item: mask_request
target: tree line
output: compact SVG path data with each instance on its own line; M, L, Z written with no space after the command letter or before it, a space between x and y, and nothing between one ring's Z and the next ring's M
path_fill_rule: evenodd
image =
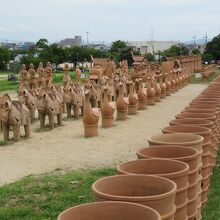
M70 62L76 65L78 61L79 62L91 62L91 54L94 57L101 57L105 58L109 57L114 60L115 60L116 64L125 59L128 60L128 65L131 66L133 61L131 54L131 50L136 56L140 53L137 51L133 51L133 48L127 45L125 41L118 40L113 42L109 51L98 50L84 46L76 46L69 48L64 48L60 47L56 44L48 44L47 39L40 39L35 45L34 47L27 50L22 50L10 51L6 48L0 46L0 70L4 70L7 68L9 61L14 59L17 54L25 54L18 65L22 63L28 65L32 62L36 67L39 62L43 62L45 66L47 61L50 61L51 63L58 64L66 62ZM155 55L170 57L177 56L186 55L190 55L190 50L186 47L182 45L173 45L168 49L155 54L147 53L146 52L145 57L151 62L155 61ZM205 52L203 54L203 60L209 62L212 60L220 60L220 34L212 39L212 41L207 44ZM201 53L199 49L196 48L191 51L191 53L196 55ZM14 66L11 67L15 68Z

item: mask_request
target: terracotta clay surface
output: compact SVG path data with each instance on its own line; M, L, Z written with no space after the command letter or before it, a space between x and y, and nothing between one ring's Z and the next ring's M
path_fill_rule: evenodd
M163 219L172 220L176 211L175 203L176 185L173 181L161 177L149 175L132 175L123 175L106 177L102 178L95 182L92 186L92 190L96 201L106 201L104 200L119 201L134 202L148 206L158 211Z
M11 100L10 95L6 94L0 97L0 122L2 123L3 131L3 137L5 141L9 141L9 136L10 128L12 128L14 140L19 141L21 137L20 132L20 127L24 125L25 135L28 139L30 136L31 131L30 122L31 124L30 114L28 109L25 105L18 101Z
M139 160L129 161L121 164L117 166L117 170L118 174L138 174L155 175L167 178L173 181L177 184L177 190L175 202L177 208L176 212L175 217L174 219L179 220L184 220L188 218L187 213L187 208L188 200L187 196L188 186L189 185L188 180L189 167L186 163L178 161L165 159L142 159L144 160Z
M171 133L183 133L196 134L202 136L204 139L204 143L210 142L211 138L211 129L200 126L188 125L173 125L175 126L166 127L162 129L162 131L164 134Z
M80 205L70 208L60 213L57 220L136 220L134 219L143 220L147 220L145 219L154 220L161 220L159 213L155 210L149 207L138 204L132 203L115 201L115 202L105 201L107 202L100 202Z
M87 90L85 93L84 110L83 116L84 132L85 137L89 137L98 136L98 123L100 115L100 109L98 108L92 108L90 103L89 100L89 93Z

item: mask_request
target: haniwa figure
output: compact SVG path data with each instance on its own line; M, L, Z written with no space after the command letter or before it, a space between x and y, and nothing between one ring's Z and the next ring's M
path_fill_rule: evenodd
M24 86L24 87L28 88L28 73L26 69L26 65L24 64L22 64L20 74L20 86Z
M38 81L37 79L38 83L38 86L39 88L45 86L45 75L44 71L43 64L44 63L40 62L37 69L38 77Z
M64 88L66 88L67 83L71 81L71 79L69 71L70 70L67 63L66 65L65 63L64 70L63 85Z
M77 82L80 82L81 75L81 71L79 67L80 66L76 66L76 78Z
M29 88L32 89L36 89L37 85L36 74L36 72L34 68L34 65L31 63L29 66L28 75L29 73Z
M52 70L51 63L49 62L48 61L45 69L45 79L46 85L47 87L48 83L52 81L52 73L53 75Z

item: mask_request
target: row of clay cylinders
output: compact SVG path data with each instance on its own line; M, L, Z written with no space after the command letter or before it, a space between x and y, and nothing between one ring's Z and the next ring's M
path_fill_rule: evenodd
M202 136L194 134L172 133L166 133L168 134L155 135L148 138L150 148L146 148L142 149L138 152L139 159L147 157L167 158L183 161L189 165L188 182L188 187L184 189L187 191L184 195L184 190L182 187L179 191L179 195L185 203L179 204L177 206L177 211L176 213L179 217L175 219L182 219L197 220L201 219L201 193L202 195L201 186L201 179L202 181L201 172L202 150L202 146L204 139ZM187 202L183 199L187 199Z

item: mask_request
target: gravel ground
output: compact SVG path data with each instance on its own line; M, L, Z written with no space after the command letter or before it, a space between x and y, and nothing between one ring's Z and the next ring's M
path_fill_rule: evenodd
M142 147L147 146L147 137L154 134L161 133L161 129L168 125L169 121L173 119L175 115L184 109L184 107L204 89L206 85L194 84L196 85L189 85L153 106L149 106L146 110L139 111L137 115L131 116L125 121L115 121L115 126L108 129L103 129L99 126L99 136L92 138L84 138L83 133L83 125L82 120L68 120L63 122L64 126L55 128L53 131L38 132L39 124L37 120L32 127L32 138L0 147L0 185L13 182L25 176L33 174L40 174L50 172L56 169L72 170L77 169L88 169L100 167L113 166L122 161L130 160L136 158L136 151ZM3 137L0 132L0 139ZM10 95L16 96L14 93Z

